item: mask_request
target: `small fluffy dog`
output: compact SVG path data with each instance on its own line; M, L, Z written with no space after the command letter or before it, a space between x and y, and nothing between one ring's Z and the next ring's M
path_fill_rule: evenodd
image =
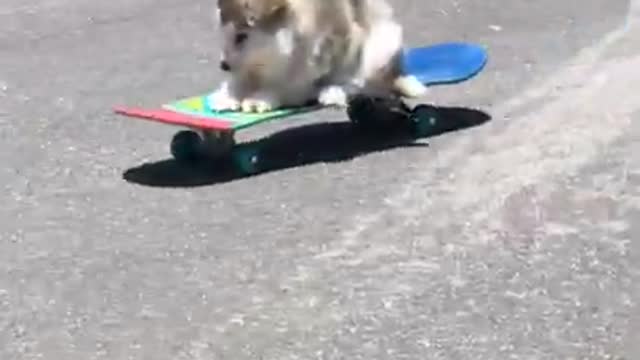
M211 106L216 110L241 110L247 112L262 112L285 106L299 106L315 101L328 106L346 106L349 96L358 95L417 97L425 93L426 89L415 77L402 73L400 63L404 43L402 28L394 19L392 7L384 0L218 0L218 17L223 35L223 49L220 67L229 73L229 77L211 97Z

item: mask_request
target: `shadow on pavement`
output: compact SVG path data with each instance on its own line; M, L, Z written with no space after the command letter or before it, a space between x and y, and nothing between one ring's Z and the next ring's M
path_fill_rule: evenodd
M260 175L279 170L303 166L323 162L338 162L352 159L362 155L403 147L429 146L421 143L415 143L415 139L401 125L381 131L369 132L355 131L350 121L336 123L316 123L288 129L271 135L257 141L262 150L261 154L262 160L268 162L268 170L261 172ZM128 182L155 187L194 187L218 184L246 178L232 169L230 165L202 161L198 163L186 164L170 159L156 162L143 164L125 171L122 177ZM477 110L462 108L441 108L439 110L441 117L438 127L427 137L433 137L444 133L461 130L484 124L491 119L489 115Z

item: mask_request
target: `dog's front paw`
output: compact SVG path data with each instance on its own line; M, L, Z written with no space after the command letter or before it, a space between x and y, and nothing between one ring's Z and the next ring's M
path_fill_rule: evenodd
M265 98L258 97L254 98L250 98L244 99L241 103L241 108L243 112L252 113L262 113L272 111L276 106L275 102Z
M240 109L241 104L239 100L230 94L226 86L224 86L212 94L207 98L209 108L214 111L236 111Z
M347 94L343 87L337 86L330 86L325 88L320 92L318 100L320 104L324 106L345 107L347 106Z

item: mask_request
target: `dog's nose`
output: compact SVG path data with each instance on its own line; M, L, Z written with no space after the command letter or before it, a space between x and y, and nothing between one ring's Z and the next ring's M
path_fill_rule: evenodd
M221 70L226 71L230 71L230 67L228 63L226 61L222 61L221 60L220 65Z

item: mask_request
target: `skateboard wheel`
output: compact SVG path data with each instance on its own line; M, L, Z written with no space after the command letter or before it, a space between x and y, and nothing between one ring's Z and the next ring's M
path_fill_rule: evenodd
M172 139L170 148L172 156L178 161L192 161L196 159L200 153L202 142L202 140L198 133L191 131L185 131L187 130L176 133Z
M248 145L244 145L238 147L233 150L232 157L236 168L246 175L252 175L258 173L261 169L259 149L257 146Z
M439 116L437 109L435 107L426 105L417 105L413 110L410 116L412 130L413 134L417 137L423 137L427 136L432 133L432 132L437 125Z

